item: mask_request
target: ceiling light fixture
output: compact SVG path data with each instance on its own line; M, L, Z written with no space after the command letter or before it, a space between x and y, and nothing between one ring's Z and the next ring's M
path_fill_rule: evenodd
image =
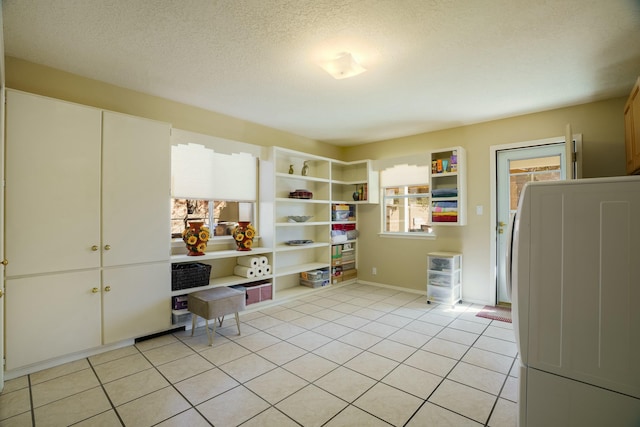
M367 70L357 62L351 53L343 52L337 55L334 59L321 63L321 67L336 79L342 79L356 76L366 71Z

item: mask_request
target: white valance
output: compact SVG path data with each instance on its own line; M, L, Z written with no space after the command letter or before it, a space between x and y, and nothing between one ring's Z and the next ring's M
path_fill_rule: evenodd
M172 197L177 198L214 200L227 200L252 202L256 200L257 159L250 153L237 153L225 154L216 152L212 149L199 144L188 143L172 145Z
M377 160L374 163L374 168L380 172L380 183L381 187L391 187L398 186L428 184L431 164L428 154L424 154Z
M429 167L425 166L408 165L397 165L391 168L386 169L380 172L381 187L391 187L409 185L421 185L428 184L429 180Z

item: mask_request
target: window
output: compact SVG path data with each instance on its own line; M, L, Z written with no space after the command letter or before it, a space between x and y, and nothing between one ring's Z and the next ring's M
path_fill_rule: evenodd
M182 232L186 227L188 221L203 221L204 225L210 228L212 237L226 236L230 236L234 227L235 227L240 219L255 222L252 215L254 203L233 201L220 201L189 199L174 199L172 201L171 228L171 234L172 238L180 238Z
M384 225L383 233L430 233L431 229L428 224L429 210L429 187L426 183L421 185L411 185L388 187L383 187Z
M381 232L385 235L400 235L416 237L421 236L433 236L433 232L429 223L430 191L428 182L430 163L428 156L424 154L424 157L416 156L379 161L378 166L381 171L380 176L382 191L381 217L382 228Z
M180 236L189 221L201 221L210 228L212 237L230 236L233 229L241 219L256 224L254 215L257 196L257 163L260 149L245 143L226 140L206 135L179 130L174 128L172 132L172 155L171 159L172 181L171 195L172 193L171 236L175 238Z

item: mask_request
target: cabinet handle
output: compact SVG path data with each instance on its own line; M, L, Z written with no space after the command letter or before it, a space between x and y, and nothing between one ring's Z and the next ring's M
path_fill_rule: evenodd
M2 289L0 289L0 297L1 299L4 295L4 293Z
M106 291L104 292L110 292L111 288L110 286L105 286L104 290Z
M105 245L104 248L106 250L110 250L111 248L111 246L109 245Z
M99 250L99 246L97 245L93 245L91 248L92 251L97 251Z
M99 291L100 290L96 287L95 287L93 288L92 289L92 293L98 293Z
M1 261L1 263L3 266L7 266L9 262L7 259L5 259Z

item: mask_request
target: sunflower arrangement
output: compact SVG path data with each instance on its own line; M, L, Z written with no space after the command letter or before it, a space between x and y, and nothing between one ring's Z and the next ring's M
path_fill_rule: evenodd
M241 223L235 227L232 234L235 240L237 246L237 250L244 251L251 250L253 239L256 235L256 231L254 227L250 224L243 224Z
M208 227L204 226L193 226L195 225L190 223L191 227L184 230L182 234L182 238L186 245L189 251L189 255L203 255L206 250L208 241L210 236L210 231Z

